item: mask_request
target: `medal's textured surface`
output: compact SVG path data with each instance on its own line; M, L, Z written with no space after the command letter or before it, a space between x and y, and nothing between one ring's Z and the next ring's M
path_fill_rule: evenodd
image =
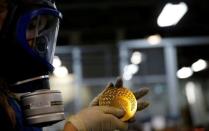
M118 88L112 87L108 89L107 89L102 95L99 99L99 105L103 106L107 106L106 105L115 107L123 109L126 113L125 114L121 119L122 121L126 121L133 117L136 112L137 108L137 101L133 93L128 89L124 87Z

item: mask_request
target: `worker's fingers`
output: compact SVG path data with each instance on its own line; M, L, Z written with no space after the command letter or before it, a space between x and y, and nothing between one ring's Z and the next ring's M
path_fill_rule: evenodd
M135 91L134 94L137 100L138 99L139 99L147 94L148 94L149 90L149 88L143 87L145 88L141 88L139 91Z
M120 117L124 116L125 113L126 112L121 109L109 106L99 106L100 110L102 111L106 114L111 114L118 118L122 118Z
M115 125L114 129L115 127L115 130L119 131L117 130L122 131L127 131L128 129L128 123L122 121L116 117L112 116L108 116L113 118L111 118L112 120L113 125Z
M107 89L109 88L114 87L114 85L111 81L106 87L103 92Z
M103 91L96 96L91 102L89 105L90 106L98 106L99 104L99 97L109 88L113 87L114 86L112 82L108 84Z
M118 77L116 80L115 87L118 88L123 87L123 81L121 77Z
M151 104L147 101L139 101L137 104L137 111L139 111L143 110L149 106Z
M132 123L136 121L135 115L126 122L131 123Z

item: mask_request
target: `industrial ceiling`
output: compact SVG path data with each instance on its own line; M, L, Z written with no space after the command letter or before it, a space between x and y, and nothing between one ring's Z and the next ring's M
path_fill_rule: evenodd
M150 35L159 34L163 37L170 37L193 36L205 36L209 34L209 7L208 9L209 1L207 0L166 0L60 0L57 5L63 14L63 21L61 22L61 26L58 43L62 45L69 44L95 44L103 42L113 44L122 39L137 39L144 38ZM176 25L168 27L159 27L157 24L157 18L167 2L174 3L185 2L188 7L188 11L183 17Z

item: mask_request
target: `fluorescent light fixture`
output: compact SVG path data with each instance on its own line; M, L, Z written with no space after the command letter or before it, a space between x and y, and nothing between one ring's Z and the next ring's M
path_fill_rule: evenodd
M188 82L186 85L185 90L186 88L186 94L188 101L190 104L194 104L196 102L195 91L195 86L194 82Z
M135 53L134 51L131 57L131 63L136 64L136 65L141 63L142 59L142 53L141 53L137 51Z
M61 61L59 57L58 56L54 56L53 63L53 65L55 68L61 66Z
M183 2L181 2L178 4L167 3L160 14L157 20L157 24L161 27L172 26L172 25L176 25L178 22L184 15L187 11L188 9L187 5Z
M160 43L161 41L161 36L159 35L152 35L148 37L147 40L149 43L149 44L154 45L156 45Z
M53 73L55 76L60 77L64 77L68 75L68 71L66 67L65 66L61 66L56 68L55 69Z
M181 79L190 78L188 77L192 76L193 72L191 68L189 67L183 67L177 71L177 77Z
M193 63L192 66L191 66L193 71L196 72L201 71L207 68L207 62L205 60L201 59L199 59L199 60Z

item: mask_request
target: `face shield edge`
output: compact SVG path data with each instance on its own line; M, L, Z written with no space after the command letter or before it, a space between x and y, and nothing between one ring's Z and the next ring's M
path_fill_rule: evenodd
M43 58L39 56L39 54L30 47L29 46L26 36L25 32L27 29L27 24L23 24L25 23L29 23L34 17L41 15L46 15L53 16L58 19L57 27L58 25L59 27L59 20L62 19L62 14L58 11L54 9L48 8L40 8L27 13L20 18L17 23L16 37L19 42L20 45L29 53L31 57L36 59L37 60L38 60L46 66L49 70L51 73L54 69L54 68L51 64L49 60L49 62Z

